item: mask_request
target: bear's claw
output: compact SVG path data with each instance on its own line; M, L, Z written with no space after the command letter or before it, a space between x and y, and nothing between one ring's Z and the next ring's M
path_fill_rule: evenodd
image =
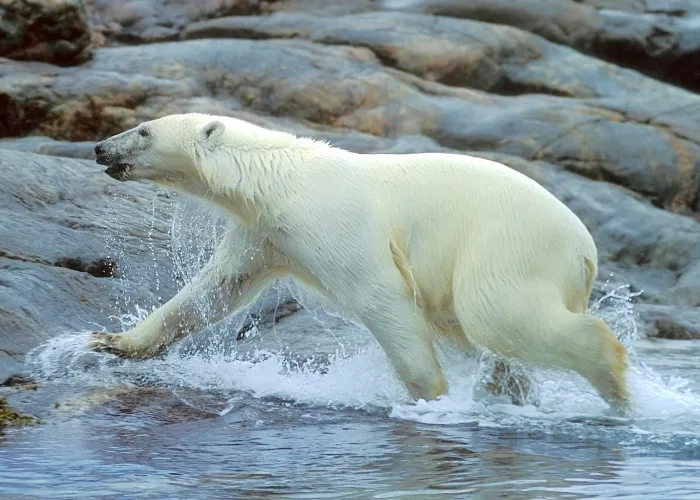
M101 352L114 355L124 359L129 359L142 357L137 351L131 352L121 348L117 345L122 339L122 335L97 332L93 332L93 338L89 343L90 349L96 352Z
M166 346L162 344L145 349L139 349L125 341L130 340L128 335L115 334L94 332L92 338L88 343L89 348L96 352L102 352L114 355L124 359L143 359L155 357L162 353Z
M117 348L116 344L121 338L121 336L98 332L93 332L93 337L88 344L90 349L97 352L103 352L119 356L120 357L128 357L125 352Z

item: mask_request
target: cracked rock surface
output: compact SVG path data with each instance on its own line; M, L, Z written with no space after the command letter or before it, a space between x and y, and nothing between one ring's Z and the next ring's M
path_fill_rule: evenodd
M168 2L157 0L119 3L95 0L86 3L70 2L89 22L91 45L84 44L85 30L58 30L76 49L62 60L55 49L31 52L42 56L24 57L18 49L6 50L0 66L0 222L0 379L21 368L24 353L53 335L68 331L119 327L113 317L165 301L176 291L171 220L181 201L146 184L113 182L92 160L93 142L142 122L169 113L197 111L241 117L263 125L323 139L356 152L458 152L496 159L534 178L570 206L591 230L600 249L601 277L642 292L636 306L644 333L665 338L700 338L700 99L691 66L698 8L694 2L528 0L524 2L421 0L323 2L319 0ZM47 48L54 42L48 38L33 44Z

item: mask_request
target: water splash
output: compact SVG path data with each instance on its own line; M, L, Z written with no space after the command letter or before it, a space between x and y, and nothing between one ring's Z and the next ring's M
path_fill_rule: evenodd
M86 332L57 337L30 353L28 360L36 375L45 380L59 380L79 386L109 387L135 385L154 385L173 389L188 388L221 392L231 399L222 414L235 409L242 395L247 398L280 400L292 403L384 413L392 418L439 425L471 424L481 427L529 429L550 433L576 431L583 440L590 436L591 424L601 433L611 426L626 443L675 443L680 436L688 443L700 438L700 397L687 388L687 382L678 378L662 379L649 368L635 364L630 375L631 390L637 403L634 416L617 417L583 378L573 373L529 368L527 372L538 387L539 405L514 406L504 399L484 394L478 390L488 373L492 357L470 357L447 345L437 351L451 391L437 401L411 401L407 392L395 375L384 353L361 326L346 320L333 323L334 317L317 308L310 313L302 331L296 331L288 324L296 315L274 326L262 326L260 334L245 350L239 346L224 354L196 351L185 354L176 349L160 360L128 361L85 351ZM611 290L591 307L602 316L624 318L612 325L618 336L632 340L637 336L632 303L635 296L622 288ZM310 335L325 342L325 353L318 354L313 343L307 343L304 350L298 346ZM138 322L147 312L142 309L123 319L125 327ZM273 328L280 328L279 336L274 337ZM326 329L331 329L335 337L328 335Z
M242 395L253 399L277 398L288 402L386 413L389 417L424 423L450 425L467 423L485 427L540 429L546 433L561 429L561 425L581 426L581 422L613 422L626 428L625 440L667 441L680 434L690 443L700 438L700 397L687 387L687 381L676 378L662 379L639 358L634 345L639 336L634 302L637 295L627 287L604 283L589 311L604 320L628 349L632 360L630 387L637 406L633 415L623 418L616 416L583 378L574 373L519 367L535 382L538 405L515 406L503 398L487 394L482 388L491 371L495 358L487 353L472 358L448 345L441 345L437 352L451 391L437 401L411 401L405 388L396 377L386 357L366 329L329 304L290 282L283 282L272 292L273 310L291 297L304 306L303 311L268 325L255 324L254 318L264 311L262 304L188 338L161 359L128 361L86 350L87 331L58 336L29 353L27 359L38 378L91 387L142 385L222 391L232 399L224 413L231 410ZM170 230L173 277L181 284L191 279L210 257L218 241L230 227L207 208L192 201L177 202ZM122 306L132 312L115 316L124 330L142 321L152 307L130 301L128 294L121 295ZM244 323L253 321L251 332L242 342L236 342L236 333ZM113 235L107 241L124 262L123 251ZM120 280L151 279L132 275L127 267ZM207 317L208 301L203 297L198 311ZM146 242L155 265L154 242Z
M589 312L604 320L628 351L632 361L636 361L635 341L639 339L638 319L634 305L635 299L643 292L631 292L629 284L613 286L609 278L602 285L598 291L598 296L589 307Z

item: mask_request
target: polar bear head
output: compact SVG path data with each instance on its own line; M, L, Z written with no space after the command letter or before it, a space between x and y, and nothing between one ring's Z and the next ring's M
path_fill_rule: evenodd
M97 163L109 167L104 171L112 177L120 181L135 180L148 180L158 183L177 185L185 182L196 174L196 146L214 148L219 144L226 130L226 125L218 117L198 114L181 114L168 116L144 123L96 144L94 149Z
M260 199L262 190L269 194L283 196L290 173L304 162L310 151L316 151L326 143L296 136L289 133L271 130L246 121L230 117L191 113L167 116L145 123L95 144L96 163L107 166L106 173L119 181L146 180L193 195L217 202L225 197L246 200Z

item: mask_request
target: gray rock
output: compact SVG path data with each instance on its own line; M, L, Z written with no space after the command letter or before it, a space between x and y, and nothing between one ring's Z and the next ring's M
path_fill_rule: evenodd
M632 91L667 99L686 98L685 93L635 72L599 60L527 32L507 26L468 20L391 12L369 12L362 14L325 18L312 14L277 14L269 16L239 16L213 19L190 24L182 32L182 39L221 38L301 38L332 45L342 44L370 48L385 65L409 72L427 80L503 94L542 93L570 97L626 97Z
M199 0L195 2L184 0L121 0L117 2L110 0L89 0L90 15L94 28L110 41L118 43L149 43L176 39L182 27L199 20L234 15L258 14L270 10L274 0Z
M537 34L552 41L618 64L636 69L654 77L696 90L700 88L700 79L694 69L698 63L698 50L700 46L700 4L692 0L663 1L659 0L593 0L582 2L575 0L520 0L516 2L499 0L381 0L379 8L470 19L512 26Z
M495 151L560 165L587 177L619 183L650 199L656 205L686 214L698 210L700 183L700 131L692 125L700 119L700 96L634 75L628 77L646 91L640 99L630 99L621 91L610 90L610 98L578 99L532 94L507 97L443 85L383 66L375 54L367 48L321 45L299 40L197 40L96 50L93 59L81 68L77 79L75 71L29 65L23 73L6 69L0 79L0 95L6 97L7 111L0 119L0 136L32 134L76 141L94 140L129 128L144 120L174 112L206 111L224 114L243 110L389 137L426 136L445 147L461 150ZM425 16L401 16L411 30L425 21Z
M677 302L690 306L700 307L700 259L682 275L678 281L677 285L672 288L670 292Z
M93 140L134 125L150 115L148 103L178 96L187 97L196 93L185 84L176 81L122 74L112 71L90 71L83 68L62 68L45 64L8 62L0 60L0 98L4 105L4 112L0 117L0 137L16 137L28 134L42 135L57 139L78 141ZM136 107L141 108L142 113L137 113Z
M0 351L17 362L29 350L57 333L88 329L115 328L119 325L109 316L134 311L132 301L146 308L158 303L158 298L174 293L175 285L168 272L169 223L168 219L170 200L146 185L123 186L112 180L94 163L0 149L0 292ZM16 369L16 365L0 358L0 380L6 371Z
M120 319L159 305L174 295L208 258L222 228L221 220L212 212L199 204L182 200L145 183L119 183L103 173L103 168L93 162L0 149L0 381L21 369L24 356L28 351L57 334L99 330L120 331L125 327ZM296 311L291 297L273 290L256 305L255 311L261 322L269 322Z
M675 339L679 340L700 339L700 309L696 308L683 308L675 306L670 306L641 304L636 308L645 324L644 334L649 337L654 338Z
M89 57L91 35L85 6L83 0L54 0L50 1L34 0L4 0L0 5L0 57L5 57L22 60L29 60L49 62L60 65L73 65L83 61Z
M58 141L49 137L37 136L11 139L13 138L0 139L0 149L8 149L47 155L73 158L80 159L94 159L94 142L85 141L83 142Z

